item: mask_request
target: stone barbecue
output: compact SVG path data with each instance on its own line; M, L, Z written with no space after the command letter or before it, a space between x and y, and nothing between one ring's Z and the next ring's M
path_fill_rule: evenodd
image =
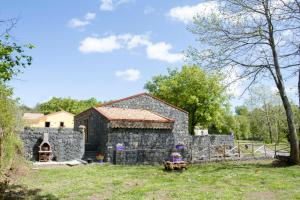
M44 133L43 140L41 143L39 147L39 152L38 150L39 156L39 161L41 162L45 162L50 161L52 153L51 146L49 142L49 135L48 133Z

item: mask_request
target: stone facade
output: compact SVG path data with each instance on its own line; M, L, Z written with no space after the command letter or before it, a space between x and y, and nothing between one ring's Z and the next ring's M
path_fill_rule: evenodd
M124 100L113 103L107 106L123 108L144 109L152 111L161 115L175 120L174 125L172 132L174 139L174 144L178 144L180 143L185 145L189 145L188 121L188 114L187 112L170 105L147 94L143 94L141 95L137 95L133 98L128 98Z
M222 157L224 153L224 148L229 149L233 148L234 146L234 136L232 135L207 135L205 136L192 136L191 139L191 144L189 149L189 153L190 161L192 162L196 162L202 160L206 160L210 159L214 157Z
M113 163L130 164L158 163L160 163L167 159L170 154L170 150L174 147L174 139L171 130L157 129L110 129L108 136L108 141L107 145L112 147L108 152L109 160L113 161ZM121 143L124 147L124 151L116 151L116 145Z
M109 122L105 117L99 114L95 109L92 108L88 110L83 112L76 116L75 117L75 127L74 125L75 130L79 131L79 126L83 124L86 128L85 129L87 137L85 139L85 146L87 151L98 151L102 153L106 153L106 145L108 138L109 125L108 127Z
M66 161L76 159L82 159L84 154L84 136L83 132L75 131L72 129L67 129L45 128L28 128L19 134L23 142L24 150L25 157L30 160L34 161L38 161L38 152L40 143L42 142L44 133L49 133L49 142L51 146L52 150L53 160L60 161Z

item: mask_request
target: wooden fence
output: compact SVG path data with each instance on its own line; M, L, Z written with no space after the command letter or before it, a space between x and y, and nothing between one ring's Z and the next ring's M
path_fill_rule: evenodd
M191 159L195 161L200 160L218 160L235 159L246 158L244 159L259 158L274 158L279 155L284 156L289 156L289 150L290 148L288 144L267 144L256 142L244 142L236 141L235 146L223 145L210 145L201 149L195 153L191 152Z

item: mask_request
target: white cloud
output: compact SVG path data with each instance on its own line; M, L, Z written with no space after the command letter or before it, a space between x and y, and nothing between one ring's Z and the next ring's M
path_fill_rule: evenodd
M89 12L85 15L85 19L88 20L92 20L96 18L96 13L93 13Z
M79 19L75 18L74 18L70 20L68 24L70 26L68 27L75 28L82 28L91 23L88 21L83 21Z
M84 53L88 53L97 52L102 53L107 52L111 52L114 50L119 49L122 47L117 40L117 37L115 36L107 36L109 37L102 38L92 37L88 37L86 38L80 42L79 51L83 52Z
M205 2L192 6L188 6L188 5L181 7L175 7L170 10L167 15L173 19L184 23L187 24L191 22L193 22L194 17L198 15L201 16L206 17L210 15L219 11L219 5L217 2L213 1L208 1L210 2Z
M115 72L115 74L116 76L128 81L135 81L139 79L140 79L140 71L135 69L126 69L128 70L121 71L119 70Z
M172 53L168 52L172 49L172 45L168 44L164 42L159 42L159 43L148 45L147 50L147 54L150 59L154 59L164 61L171 63L173 63L178 62L183 60L183 55L179 53Z
M100 10L109 11L110 11L114 10L114 6L112 0L101 0Z
M119 6L123 4L129 3L135 1L133 0L101 0L100 9L100 10L105 11L112 11L118 7Z
M96 18L96 14L94 13L89 12L85 15L84 19L86 20L82 20L77 18L73 18L68 22L68 26L72 28L76 28L80 30L83 30L85 27L86 26L90 24L90 22Z
M115 50L122 49L132 50L130 49L141 47L145 47L147 55L149 59L159 60L167 62L172 63L178 62L183 60L183 54L179 53L171 53L172 45L164 42L154 43L151 42L148 35L134 35L127 33L126 34L114 35L107 36L103 37L88 37L80 42L79 50L83 53L91 53L95 52L102 53L107 53Z
M151 45L151 41L150 43L149 39L147 35L135 35L131 37L129 41L128 39L127 48L130 49L135 48L141 46L146 46Z

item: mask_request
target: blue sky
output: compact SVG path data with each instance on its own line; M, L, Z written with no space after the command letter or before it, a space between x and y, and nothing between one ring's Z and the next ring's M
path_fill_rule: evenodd
M36 48L27 52L33 59L33 64L24 70L24 73L10 83L15 89L15 95L21 98L21 102L29 106L33 106L37 103L48 100L52 97L69 97L79 99L85 99L94 97L101 101L120 98L144 91L143 87L147 80L156 75L166 73L168 67L180 67L184 64L183 59L183 51L187 49L189 45L195 45L195 38L186 28L191 21L193 12L193 6L198 5L202 1L188 0L150 0L50 0L37 1L29 0L7 0L1 2L0 13L0 19L18 17L19 21L12 33L16 41L20 43L33 43Z

